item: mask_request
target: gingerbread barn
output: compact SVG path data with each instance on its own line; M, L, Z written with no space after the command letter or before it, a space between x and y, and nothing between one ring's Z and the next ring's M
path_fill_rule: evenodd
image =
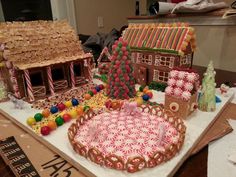
M8 83L11 91L14 92L15 96L19 98L27 97L30 101L34 101L37 98L53 95L57 92L72 88L84 83L91 78L90 63L92 56L90 53L84 53L80 42L75 32L69 24L65 21L35 21L31 22L9 22L0 24L0 43L5 65L8 71L6 74L9 79Z
M139 84L144 85L148 84L153 81L161 83L165 83L167 82L170 70L175 67L190 68L192 64L193 58L193 52L196 48L195 41L195 36L194 29L186 24L157 24L130 24L123 34L123 38L127 41L131 48L132 54L132 58L134 65L135 69L135 73L136 79Z
M192 113L193 111L197 109L197 102L199 83L199 76L195 71L188 69L175 69L171 71L170 70L169 78L167 83L168 85L165 90L165 109L170 110L176 114L174 115L176 115L181 118L186 119L188 115Z
M102 51L97 61L98 63L98 70L99 74L108 74L109 68L110 68L110 64L111 60L110 61L111 56L109 52L107 47L105 47Z

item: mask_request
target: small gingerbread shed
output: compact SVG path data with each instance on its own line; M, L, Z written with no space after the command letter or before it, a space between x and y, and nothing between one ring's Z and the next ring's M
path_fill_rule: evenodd
M197 107L197 100L199 84L199 76L195 71L188 69L172 69L174 70L170 71L169 78L167 83L168 85L165 90L165 109L171 110L173 112L178 116L184 119L186 119L188 115L192 113Z
M131 48L132 54L132 58L134 65L135 69L135 73L136 79L138 83L144 85L148 84L153 81L163 83L167 82L170 70L175 67L190 68L192 64L193 58L193 52L196 48L195 41L195 34L193 28L184 23L176 24L157 24L130 24L123 34L123 38L127 41Z
M101 53L97 61L98 63L98 70L99 74L108 74L109 68L110 68L110 64L111 60L110 61L111 56L109 52L107 47L104 47L104 48Z
M78 38L71 26L65 21L34 21L30 22L14 22L0 23L0 42L6 68L8 69L9 83L11 89L18 98L27 97L32 101L39 97L43 97L47 95L53 95L57 92L74 87L81 84L85 81L91 78L90 66L89 64L92 57L91 53L84 53Z

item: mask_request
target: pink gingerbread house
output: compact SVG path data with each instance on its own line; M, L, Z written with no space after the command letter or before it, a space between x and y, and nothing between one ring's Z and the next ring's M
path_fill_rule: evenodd
M170 73L169 78L167 83L168 85L165 91L165 109L168 109L175 113L178 116L184 119L190 114L197 108L197 92L199 85L199 76L195 71L188 69L182 70L184 69L173 69Z

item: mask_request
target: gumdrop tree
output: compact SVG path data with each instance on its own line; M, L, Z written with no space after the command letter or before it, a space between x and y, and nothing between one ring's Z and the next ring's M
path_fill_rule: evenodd
M107 94L110 98L115 99L127 99L132 98L136 95L135 86L134 71L131 60L130 48L127 43L126 41L125 41L121 38L118 39L112 47L112 52L111 63L108 75L108 79Z
M200 110L208 112L215 111L216 107L215 88L216 84L215 83L215 73L212 60L210 62L205 73L204 72L204 77L202 81L202 87L201 92L199 98L199 105L198 105Z

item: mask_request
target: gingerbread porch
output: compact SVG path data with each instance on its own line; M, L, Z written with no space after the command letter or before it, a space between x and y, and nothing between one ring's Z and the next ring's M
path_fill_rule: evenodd
M169 71L174 67L190 68L192 64L193 58L193 52L196 48L195 41L195 36L194 29L186 24L130 24L123 34L123 38L127 41L131 48L133 61L135 67L135 71L136 79L138 83L144 85L148 84L153 81L162 83L166 83L168 79Z
M11 23L9 22L0 24L0 42L6 68L8 69L7 75L9 79L8 83L10 90L14 92L15 96L19 98L28 97L30 101L34 101L36 98L43 97L47 95L54 95L56 92L77 86L84 83L87 80L91 80L90 61L93 56L89 53L84 53L79 40L71 26L65 21L36 21L32 22L15 22Z

